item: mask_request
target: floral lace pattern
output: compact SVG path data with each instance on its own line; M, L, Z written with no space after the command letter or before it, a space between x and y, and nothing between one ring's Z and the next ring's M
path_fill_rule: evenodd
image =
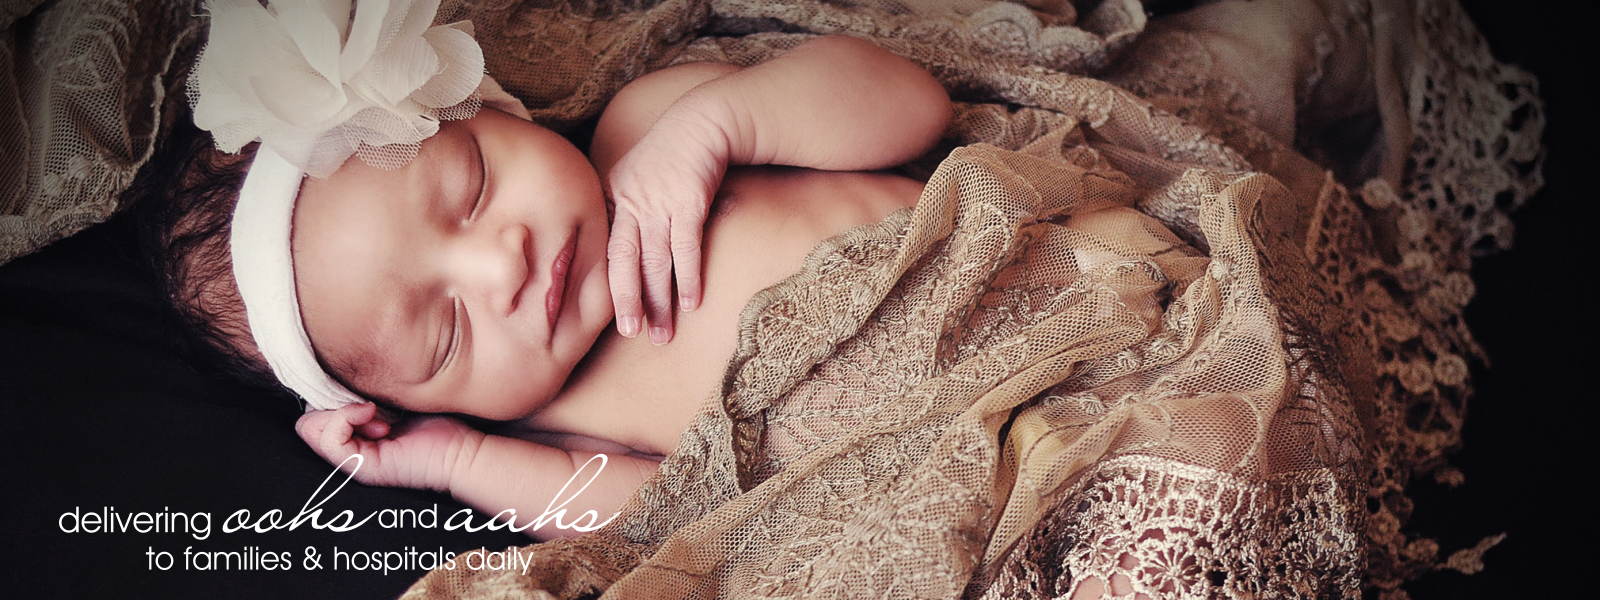
M1360 554L1360 537L1349 535L1349 519L1360 518L1357 493L1323 472L1299 472L1255 483L1184 463L1142 456L1126 456L1103 461L1081 479L1068 498L1080 504L1080 510L1053 510L1014 551L1015 556L982 596L986 600L1069 597L1088 581L1107 582L1118 576L1130 582L1126 598L1138 593L1154 598L1224 598L1357 597L1362 576L1358 565L1330 557ZM1302 525L1286 528L1277 522L1287 518ZM1061 546L1072 549L1061 556Z
M1463 475L1443 462L1447 452L1459 446L1466 399L1470 395L1469 362L1485 359L1461 317L1474 289L1469 273L1471 255L1505 247L1510 238L1508 214L1540 186L1542 107L1531 75L1493 60L1483 40L1454 2L1434 1L1408 6L1373 2L1326 3L1333 32L1354 32L1358 52L1315 42L1320 62L1306 70L1297 98L1314 96L1326 73L1350 70L1376 48L1394 47L1417 58L1391 75L1406 86L1388 109L1379 98L1366 103L1405 134L1373 142L1361 165L1329 165L1333 175L1344 175L1357 186L1351 191L1301 164L1284 142L1251 125L1274 107L1258 107L1240 93L1239 74L1218 69L1190 33L1166 36L1140 57L1159 56L1114 80L1218 134L1249 157L1253 164L1287 182L1303 181L1296 191L1315 202L1304 209L1304 255L1316 277L1296 287L1317 295L1316 307L1347 307L1347 311L1315 311L1300 320L1329 339L1368 440L1364 443L1369 564L1366 582L1388 597L1405 597L1399 585L1435 568L1471 569L1496 537L1440 560L1436 543L1404 534L1402 527L1412 508L1403 491L1411 474L1430 474L1443 484L1459 484ZM1301 109L1299 147L1307 146L1305 130L1316 128ZM1369 164L1388 145L1390 168ZM1425 36L1385 35L1414 26ZM1373 25L1373 15L1383 15L1387 28Z
M865 329L841 338L834 322L776 337L751 321L718 410L703 414L662 470L673 483L646 486L613 541L541 546L536 554L590 575L588 592L783 596L916 589L921 596L1064 597L1086 582L1126 576L1132 597L1355 597L1363 584L1395 598L1404 579L1441 566L1471 566L1490 541L1440 562L1434 544L1406 536L1404 483L1413 471L1457 479L1441 458L1458 443L1469 361L1481 357L1458 315L1472 292L1468 251L1498 245L1505 213L1538 187L1539 104L1527 74L1496 62L1453 2L1301 2L1317 18L1301 28L1259 19L1249 3L1214 3L1144 29L1143 20L1028 11L1014 5L925 7L913 2L663 5L626 17L655 23L636 61L758 63L817 33L860 34L917 61L941 78L958 101L952 144L984 142L1132 178L1136 206L1211 260L1182 266L1187 253L1114 263L1124 277L1144 272L1165 290L1148 314L1122 302L1147 328L1142 340L1083 359L1008 418L1009 444L986 455L981 435L950 441L961 420L915 392L917 378L885 376L882 365L923 364L909 373L938 373L983 356L1094 293L1084 277L1023 289L992 288L961 310L970 321L921 333L894 328L922 309L900 307L914 283L884 298ZM1223 388L1238 389L1241 373L1274 373L1280 392L1240 414L1213 401L1219 419L1194 418L1174 408L1193 395L1197 375L1240 358L1220 351L1249 327L1222 324L1176 297L1204 280L1223 287L1251 281L1260 294L1228 307L1267 306L1272 361L1217 376ZM1103 445L1098 459L1045 469L1044 495L1024 493L1017 453L1067 432ZM943 415L860 451L849 469L808 461L809 451L906 412ZM844 240L816 277L834 277L848 298L865 298L862 270L894 247L881 232ZM892 481L914 471L918 456L998 466L989 483L894 493ZM1218 197L1250 198L1246 232L1254 252L1223 260L1211 222ZM470 587L503 592L537 589L526 581L485 573L463 581L435 574L412 591L418 597L449 596ZM1286 26L1276 63L1243 64L1207 44L1260 43L1248 33ZM1154 438L1095 438L1093 425L1158 406ZM963 540L933 555L902 543L935 521ZM939 268L1029 272L1050 261L1019 249L993 263ZM591 552L623 546L646 553L605 568L621 579L600 576ZM836 528L840 521L886 523L910 510L915 528ZM774 389L759 409L734 401L752 392L740 385ZM868 397L899 397L908 405L881 416ZM775 343L799 352L765 363L757 349ZM1173 444L1176 431L1209 432L1209 443ZM1010 484L1012 499L997 504L978 490ZM928 520L942 509L970 515L967 522ZM786 477L799 477L784 494L758 493ZM730 506L748 516L742 529L725 521ZM1415 59L1386 67L1379 59L1398 52ZM774 369L765 377L740 376L760 363ZM1053 424L1038 438L1029 415ZM825 376L795 381L795 374L814 367ZM685 22L709 35L689 42ZM665 566L696 557L708 567ZM1078 77L1098 73L1117 87ZM932 251L929 265L954 259ZM865 347L871 359L844 360Z
M654 478L605 533L526 549L539 565L525 577L513 572L437 572L420 581L407 597L747 596L866 595L1064 597L1090 582L1128 578L1126 594L1168 597L1356 597L1364 586L1398 599L1403 581L1436 568L1475 569L1493 538L1441 560L1437 544L1405 534L1406 482L1413 474L1459 482L1443 455L1459 444L1471 364L1483 357L1459 315L1473 293L1470 258L1509 243L1508 213L1540 187L1542 108L1531 75L1495 61L1454 0L1291 0L1211 3L1149 23L1136 1L1091 2L634 0L556 3L486 0L445 3L437 22L473 20L489 71L543 123L566 131L593 117L627 80L675 62L705 59L752 65L819 33L862 35L929 68L958 100L948 146L988 143L944 164L925 206L964 207L947 220L903 213L818 248L798 282L753 301L728 378ZM0 173L0 259L6 260L107 216L182 95L179 77L197 49L196 5L73 0L41 9L29 39L1 48L0 152L18 152ZM0 11L7 26L38 6L26 3ZM1292 23L1266 18L1283 7L1311 17ZM1251 62L1217 49L1256 43ZM937 156L911 168L933 174Z

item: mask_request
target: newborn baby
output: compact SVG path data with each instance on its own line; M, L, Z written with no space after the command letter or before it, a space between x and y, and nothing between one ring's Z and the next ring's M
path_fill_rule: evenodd
M358 452L365 461L354 476L367 484L448 490L459 499L490 514L515 509L519 527L541 514L590 457L604 452L610 460L581 494L561 493L568 514L611 515L675 445L734 351L739 314L752 295L797 271L816 243L916 203L923 183L875 170L898 165L930 149L949 121L949 101L942 87L922 69L865 41L827 36L806 43L774 60L742 70L726 64L691 63L652 73L629 84L606 106L586 157L560 135L490 108L465 121L445 122L405 167L391 172L351 159L326 179L306 179L293 214L292 254L301 316L319 361L344 386L385 407L421 413L455 413L510 423L491 436L453 417L431 416L390 424L370 402L308 413L298 423L299 434L323 457L350 470ZM537 538L571 534L571 530L542 527L526 530ZM615 202L615 219L607 219L607 195Z

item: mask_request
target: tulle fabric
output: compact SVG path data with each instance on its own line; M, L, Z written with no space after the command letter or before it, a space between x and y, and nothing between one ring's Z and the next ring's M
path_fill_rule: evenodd
M479 106L473 96L483 78L483 56L468 21L432 26L440 0L277 0L263 6L255 0L208 0L204 6L210 27L208 42L188 80L188 93L196 126L211 132L219 149L231 153L256 140L271 146L290 163L315 178L329 175L354 153L379 168L398 168L414 157L421 141L437 133L439 121L471 117Z

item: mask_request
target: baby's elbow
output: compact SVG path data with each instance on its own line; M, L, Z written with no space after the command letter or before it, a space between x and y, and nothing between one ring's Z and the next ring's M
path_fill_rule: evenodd
M924 79L917 84L914 103L917 114L918 132L923 143L922 151L926 151L934 146L947 130L953 117L953 107L947 91L938 81L925 71L919 69Z
M929 114L941 115L941 123L948 121L950 102L948 93L933 74L909 59L865 39L842 35L829 35L807 42L804 47L815 46L814 53L829 55L827 61L837 68L849 63L855 63L854 69L846 67L839 70L858 70L868 81L892 90L895 97L912 104L912 108L925 108Z
M895 113L896 131L892 132L900 149L896 164L913 159L934 148L948 128L953 117L952 103L944 87L928 73L918 68L913 75L906 77L896 87Z
M636 472L636 478L638 483L634 486L636 488L655 475L659 470L661 465L661 461L653 458L638 458L633 465Z
M859 52L871 54L874 63L871 68L872 76L868 81L880 86L881 92L899 115L904 136L916 142L918 154L932 147L947 129L952 118L952 104L947 90L933 74L911 60L864 40L838 36L823 39L840 38L837 43L848 44Z
M952 104L947 90L933 74L910 60L866 40L847 36L835 35L818 38L807 44L818 44L818 53L831 53L835 65L843 65L847 60L855 66L837 70L853 73L855 78L874 89L872 104L882 106L898 130L894 134L915 148L908 156L913 157L933 147L948 127L952 117Z

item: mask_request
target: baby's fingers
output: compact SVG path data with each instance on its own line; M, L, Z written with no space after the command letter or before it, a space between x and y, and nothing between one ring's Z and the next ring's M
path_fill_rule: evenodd
M692 311L698 307L701 299L702 290L701 269L702 235L705 219L701 217L696 219L678 218L671 223L671 241L672 259L677 282L679 305L684 311Z
M641 287L639 277L640 253L639 224L631 213L618 210L612 228L607 248L608 276L613 302L617 328L620 335L631 338L639 333L642 314L641 301Z
M377 440L386 437L390 431L390 426L385 422L374 418L373 420L358 427L357 431L361 437L371 440Z
M308 445L321 456L330 461L337 463L358 451L355 439L355 429L370 423L376 411L376 406L369 403L361 403L346 406L332 411L313 411L301 416L296 426L297 432Z
M373 415L367 422L356 426L356 431L359 436L368 440L376 441L389 436L393 429L391 422L399 422L403 420L403 416L393 411L387 410L374 404Z
M669 236L672 229L669 223L658 221L646 221L640 223L640 272L644 286L644 307L649 326L649 340L655 344L664 344L670 341L673 335L672 292L672 279L675 243Z

